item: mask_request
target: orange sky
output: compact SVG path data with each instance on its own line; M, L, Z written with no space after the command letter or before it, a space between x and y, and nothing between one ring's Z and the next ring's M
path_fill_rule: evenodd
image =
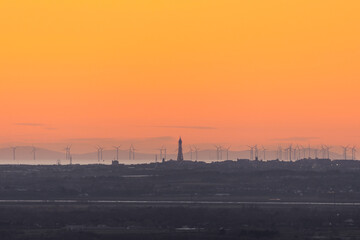
M0 145L19 143L70 142L75 145L85 141L91 144L100 143L104 139L126 142L156 138L163 139L167 145L180 135L184 138L184 144L221 143L237 146L256 143L272 145L281 142L288 142L344 144L360 144L359 106L360 72L360 2L356 0L343 1L333 0L266 0L262 1L176 0L139 0L123 1L67 0L57 1L41 0L23 1L0 1L0 93L1 109Z

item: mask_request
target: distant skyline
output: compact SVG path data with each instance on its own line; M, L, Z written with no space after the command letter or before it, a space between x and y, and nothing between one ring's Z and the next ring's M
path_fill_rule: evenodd
M33 147L42 148L58 152L62 152L66 146L72 146L72 153L77 154L81 154L98 151L97 150L100 145L105 151L114 150L114 146L118 146L121 151L128 151L131 145L133 146L139 151L143 153L154 154L158 153L160 148L167 148L169 155L177 154L178 138L169 136L161 136L163 137L149 138L137 138L127 139L105 138L83 138L65 139L61 141L31 142L9 142L0 144L0 148L10 148L15 146L20 147ZM340 144L332 144L315 137L291 137L293 138L271 139L266 143L262 142L238 141L234 144L227 142L188 142L186 138L183 147L184 145L184 152L188 152L192 148L197 148L200 150L212 150L216 149L216 146L221 146L224 151L229 148L233 151L248 151L251 146L257 146L259 150L265 146L267 150L276 151L280 145L284 149L292 145L294 149L298 146L301 148L307 148L310 146L311 148L320 150L322 146L329 146L333 152L341 154L343 153L342 146L357 147L356 143L350 142L342 145Z
M130 160L129 155L129 146L120 146L118 151L116 146L109 147L99 146L102 150L102 161L98 161L98 148L93 148L86 152L81 153L77 152L78 146L69 145L64 148L48 149L37 146L25 146L17 145L15 151L15 161L14 158L14 146L10 147L0 148L0 164L15 164L53 164L60 160L62 164L69 164L71 160L67 157L70 156L74 163L84 164L91 163L96 163L111 164L112 160L117 159L117 154L119 154L119 160L123 163L145 163L160 161L164 158L167 160L176 160L178 155L177 149L166 146L162 146L156 149L142 149L135 146L135 159L132 154ZM183 149L184 160L196 160L209 162L218 161L244 159L255 160L257 152L258 159L267 161L278 159L282 161L290 161L288 149L289 145L282 145L280 153L279 146L265 146L266 153L264 156L264 146L258 145L256 152L254 146L237 147L221 146L219 145L206 147L192 146L186 145ZM293 144L292 149L292 159L293 161L305 158L326 158L328 155L332 160L340 159L344 160L344 153L341 146L310 146L310 156L309 153L309 145L298 146ZM347 150L347 160L358 159L356 152L353 156L352 145ZM166 150L166 159L165 156L165 148ZM34 150L36 151L35 157Z
M238 147L253 144L275 145L279 143L328 144L335 145L360 144L360 111L356 110L360 103L360 1L319 0L225 1L152 1L148 0L116 1L57 1L37 0L33 1L4 1L0 3L1 28L0 51L0 97L1 107L0 130L0 146L7 147L12 144L29 145L33 144L52 149L71 143L81 152L89 152L95 145L136 144L142 149L151 150L165 144L175 149L177 137L182 136L184 143L205 146L224 144Z

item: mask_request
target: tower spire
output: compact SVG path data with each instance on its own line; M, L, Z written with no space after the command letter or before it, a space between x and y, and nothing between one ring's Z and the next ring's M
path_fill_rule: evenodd
M182 144L182 140L180 136L178 144L178 152L177 161L181 161L185 160L183 159Z

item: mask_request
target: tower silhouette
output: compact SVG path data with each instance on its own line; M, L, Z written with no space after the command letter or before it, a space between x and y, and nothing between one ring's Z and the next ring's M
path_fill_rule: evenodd
M182 140L180 136L178 144L178 152L177 161L181 161L185 160L183 158L182 143Z

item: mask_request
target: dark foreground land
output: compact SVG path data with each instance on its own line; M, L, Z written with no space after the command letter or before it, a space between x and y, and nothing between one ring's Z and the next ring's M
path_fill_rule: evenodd
M356 163L342 165L336 162L308 160L301 164L246 162L226 162L213 164L168 162L163 164L151 164L124 166L87 165L59 166L24 166L0 165L0 239L177 239L360 239L360 171Z
M82 239L86 240L99 239L359 239L360 233L359 225L360 219L360 209L351 207L322 207L304 206L300 207L288 206L275 206L271 207L246 205L229 207L221 206L209 206L139 205L123 204L119 205L107 204L44 204L40 205L34 204L29 204L16 205L0 205L0 239Z

